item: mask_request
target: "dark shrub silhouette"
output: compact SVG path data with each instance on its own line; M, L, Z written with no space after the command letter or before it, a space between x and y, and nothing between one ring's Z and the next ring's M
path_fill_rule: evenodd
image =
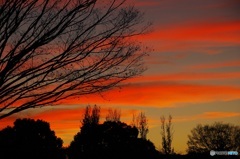
M49 125L50 124L46 122L41 120L26 119L17 119L14 123L14 127L7 127L0 131L0 158L5 159L17 159L21 158L26 159L61 159L65 158L62 147L62 143L63 143L61 139L56 137L54 131L51 130Z
M132 127L122 122L118 121L118 122L107 121L102 124L100 124L87 128L89 129L81 129L81 131L75 135L74 139L71 143L68 149L68 153L69 159L95 159L93 158L102 159L118 159L146 158L156 159L158 154L154 147L153 143L148 140L137 138L138 134L138 131L136 127Z

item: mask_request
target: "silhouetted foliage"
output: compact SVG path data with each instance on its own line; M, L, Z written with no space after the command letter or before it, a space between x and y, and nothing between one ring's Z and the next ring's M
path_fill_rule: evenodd
M187 143L188 147L188 150L187 150L189 154L205 154L209 155L209 154L211 150L220 151L238 151L239 153L240 147L240 127L229 124L219 123L220 122L215 122L215 123L211 125L205 124L207 125L200 125L202 124L197 125L194 129L191 130L191 134L187 137L189 138Z
M83 132L87 130L82 130L76 134L68 149L68 153L69 159L79 159L77 158L86 159L90 159L94 158L103 159L120 159L145 158L149 158L156 159L158 154L154 147L153 143L148 140L145 140L137 138L138 134L138 131L136 127L132 127L126 124L121 122L111 121L105 121L105 122L94 127L89 128L88 133Z
M5 159L21 159L19 158L28 159L65 159L65 154L63 153L62 144L63 143L61 139L56 137L54 131L51 130L49 124L46 122L41 120L25 119L17 119L14 123L14 127L7 127L0 131L0 158Z
M26 109L58 104L63 100L72 97L77 97L83 95L102 92L115 86L122 81L140 74L146 69L143 66L143 59L146 55L146 50L140 42L132 37L146 33L149 24L144 22L143 14L134 7L128 5L125 0L57 0L53 1L49 0L2 0L0 7L0 119Z
M91 108L90 104L89 107L88 105L85 109L84 116L81 123L82 123L82 126L92 125L96 125L99 124L100 114L100 107L99 107L96 105L95 104L93 108Z
M169 114L168 123L165 122L165 117L163 116L159 119L161 119L161 128L162 144L162 151L163 153L169 155L167 154L172 154L174 153L174 149L172 147L173 134L172 121L172 116L170 115Z

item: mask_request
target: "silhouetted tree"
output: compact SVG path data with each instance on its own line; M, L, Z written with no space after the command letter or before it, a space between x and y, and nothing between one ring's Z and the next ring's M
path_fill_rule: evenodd
M154 144L149 140L141 138L137 138L137 140L136 138L134 142L133 140L132 147L133 147L132 150L134 152L131 152L131 157L128 158L131 159L135 158L142 159L159 159L159 153L156 149ZM121 159L125 159L124 157Z
M101 92L115 86L122 81L142 73L145 69L142 64L142 60L146 53L146 49L133 37L145 33L149 25L144 22L143 14L134 7L127 6L126 0L58 0L54 1L48 0L2 0L0 8L0 119L21 111L31 108L57 104L63 100L72 97Z
M94 127L95 127L99 124L100 114L100 107L96 105L94 105L93 109L90 105L86 107L85 110L82 121L81 120L82 125L80 129L82 133L91 133L91 131L88 131L94 129Z
M77 158L86 159L90 159L94 158L103 159L122 159L143 158L141 157L155 159L158 154L153 144L148 140L144 140L137 138L138 134L138 130L134 127L133 127L121 122L111 121L106 121L102 124L100 124L96 127L92 127L88 130L88 134L80 132L75 136L68 149L68 153L69 159L79 159Z
M25 119L17 119L14 123L14 127L7 127L0 131L0 158L5 159L17 159L21 158L28 159L65 159L65 155L62 148L62 143L63 143L61 139L56 137L54 131L51 130L49 124L46 122L41 120Z
M87 106L85 109L84 116L82 120L82 124L83 126L88 125L97 125L99 123L100 115L100 107L99 107L96 105L95 104L93 108L90 107L92 106Z
M191 130L191 134L188 137L188 143L187 141L188 149L188 153L191 154L197 153L200 154L207 154L209 155L210 150L221 151L238 151L239 153L240 147L240 127L229 124L219 123L221 122L215 122L214 124L210 125L207 124L205 125L198 124L196 127Z
M172 121L172 116L170 115L169 114L168 123L165 122L165 117L163 116L159 119L161 119L161 128L162 144L162 150L164 154L172 154L174 153L174 149L172 147L173 134Z
M147 138L147 134L149 131L148 127L147 118L144 112L140 112L137 116L136 118L134 113L133 115L132 124L132 126L138 127L136 128L138 129L140 138L145 139Z
M106 116L106 121L119 122L121 117L121 110L115 109L110 109L112 108L108 109L108 114Z

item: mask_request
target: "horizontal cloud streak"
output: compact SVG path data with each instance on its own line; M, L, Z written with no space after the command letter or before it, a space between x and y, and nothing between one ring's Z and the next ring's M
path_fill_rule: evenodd
M174 122L184 122L189 121L187 122L191 121L203 119L207 120L218 119L223 118L221 119L235 117L240 117L240 113L238 112L205 112L202 114L198 114L193 116L179 117L175 119L174 118Z
M215 63L210 63L202 64L194 65L190 66L191 69L196 70L202 70L216 68L231 67L240 67L240 60L234 60L230 61L223 61Z
M140 82L148 82L159 81L164 82L181 81L185 81L204 80L209 80L232 79L239 79L240 81L240 72L201 72L195 72L191 71L193 72L186 72L167 74L160 74L157 76L152 75L140 77L138 78L130 79L129 82L139 83ZM230 83L229 85L231 85Z
M231 100L240 99L240 88L232 86L205 85L199 84L188 84L177 82L143 82L145 83L132 84L123 86L121 91L115 90L110 91L103 95L105 99L101 98L100 96L96 96L92 95L86 98L82 98L82 102L92 104L98 103L101 105L109 104L110 105L135 106L172 107L177 107L182 104L179 103L200 103L218 101L226 101ZM66 101L69 103L75 104L79 102L78 100Z
M187 49L187 47L191 48L195 45L201 46L203 44L208 42L209 43L214 46L215 45L219 44L232 45L234 44L239 45L240 43L240 23L239 21L235 21L233 22L228 22L214 23L208 22L196 24L197 23L188 23L175 26L169 26L165 28L158 27L158 30L153 31L152 33L144 36L142 40L143 40L150 43L150 42L154 42L157 48L155 49L158 51L162 51L167 50L167 46L162 46L167 44L172 47L172 50L185 49L183 48ZM186 45L181 47L181 46L184 41ZM178 43L181 44L181 45L177 45ZM158 44L155 42L158 41Z

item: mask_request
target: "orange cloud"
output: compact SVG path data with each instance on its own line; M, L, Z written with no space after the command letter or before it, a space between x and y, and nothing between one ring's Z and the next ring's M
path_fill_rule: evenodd
M227 118L234 117L240 117L240 113L238 112L204 112L203 114L199 114L191 116L179 117L174 119L174 122L181 122L190 121L204 119L210 120L211 119Z
M93 104L97 103L101 105L110 105L133 106L138 106L169 107L176 107L180 103L194 103L198 102L200 103L204 102L221 101L225 101L232 100L240 98L240 88L231 86L221 86L207 85L189 84L168 82L153 82L145 83L131 84L124 86L120 92L116 89L103 94L104 98L100 96L89 95L88 97L82 98L82 100L70 100L66 102L74 104L81 102L84 103Z
M205 40L223 42L234 42L239 43L240 41L239 36L240 38L240 24L239 20L234 22L230 22L212 23L204 23L194 24L188 23L183 25L173 26L165 28L158 27L159 29L158 31L154 32L150 35L148 40L154 39L157 40L165 39L174 40L179 40L184 41L191 40Z
M189 68L195 70L197 69L199 70L200 69L209 69L216 68L231 67L240 67L240 60L234 60L230 61L227 61L215 63L203 64L194 65Z
M186 82L198 80L219 80L224 79L222 80L231 79L240 79L240 72L209 72L211 73L205 72L199 72L193 71L195 72L185 72L168 74L152 75L138 77L127 80L127 82L131 83L135 83L152 82L175 82L184 81ZM211 67L211 65L204 65L204 67ZM214 67L214 64L213 65ZM192 70L192 67L191 68Z
M39 111L39 109L30 109L25 112L10 116L6 122L9 124L19 117L31 117L43 119L49 121L55 121L59 120L64 122L76 120L80 122L85 106L89 104L93 105L96 104L102 107L102 114L104 118L108 112L108 107L117 108L120 106L133 106L170 107L175 107L182 103L188 103L220 101L225 101L237 99L240 99L240 88L236 86L229 84L229 86L213 85L186 84L187 82L191 82L203 80L238 79L240 78L240 72L231 72L227 73L188 73L166 74L155 76L144 76L128 80L123 84L121 89L113 89L100 95L98 94L83 96L66 100L62 102L62 106L47 107ZM125 118L131 116L135 110L132 110L128 112L122 111L122 117ZM74 103L78 106L73 106ZM11 122L7 121L11 120Z
M206 112L199 116L201 118L208 119L223 118L231 117L240 116L240 113L234 112Z
M165 27L158 26L156 30L149 34L143 36L139 36L138 39L143 41L153 47L157 51L168 51L190 50L199 48L206 49L206 47L221 43L222 46L235 45L239 45L240 41L240 21L231 21L229 22L224 22L214 23L208 22L202 23L204 22L196 23L187 23L179 25L173 25ZM211 50L207 50L209 54L212 53Z
M238 88L223 86L212 86L196 85L174 84L163 84L151 83L153 84L145 85L136 85L126 89L127 90L123 92L127 92L123 97L124 101L120 100L117 101L120 103L130 104L134 105L149 105L158 106L162 107L177 106L177 103L187 102L188 103L201 102L222 100L226 100L239 99L240 95L240 89Z

